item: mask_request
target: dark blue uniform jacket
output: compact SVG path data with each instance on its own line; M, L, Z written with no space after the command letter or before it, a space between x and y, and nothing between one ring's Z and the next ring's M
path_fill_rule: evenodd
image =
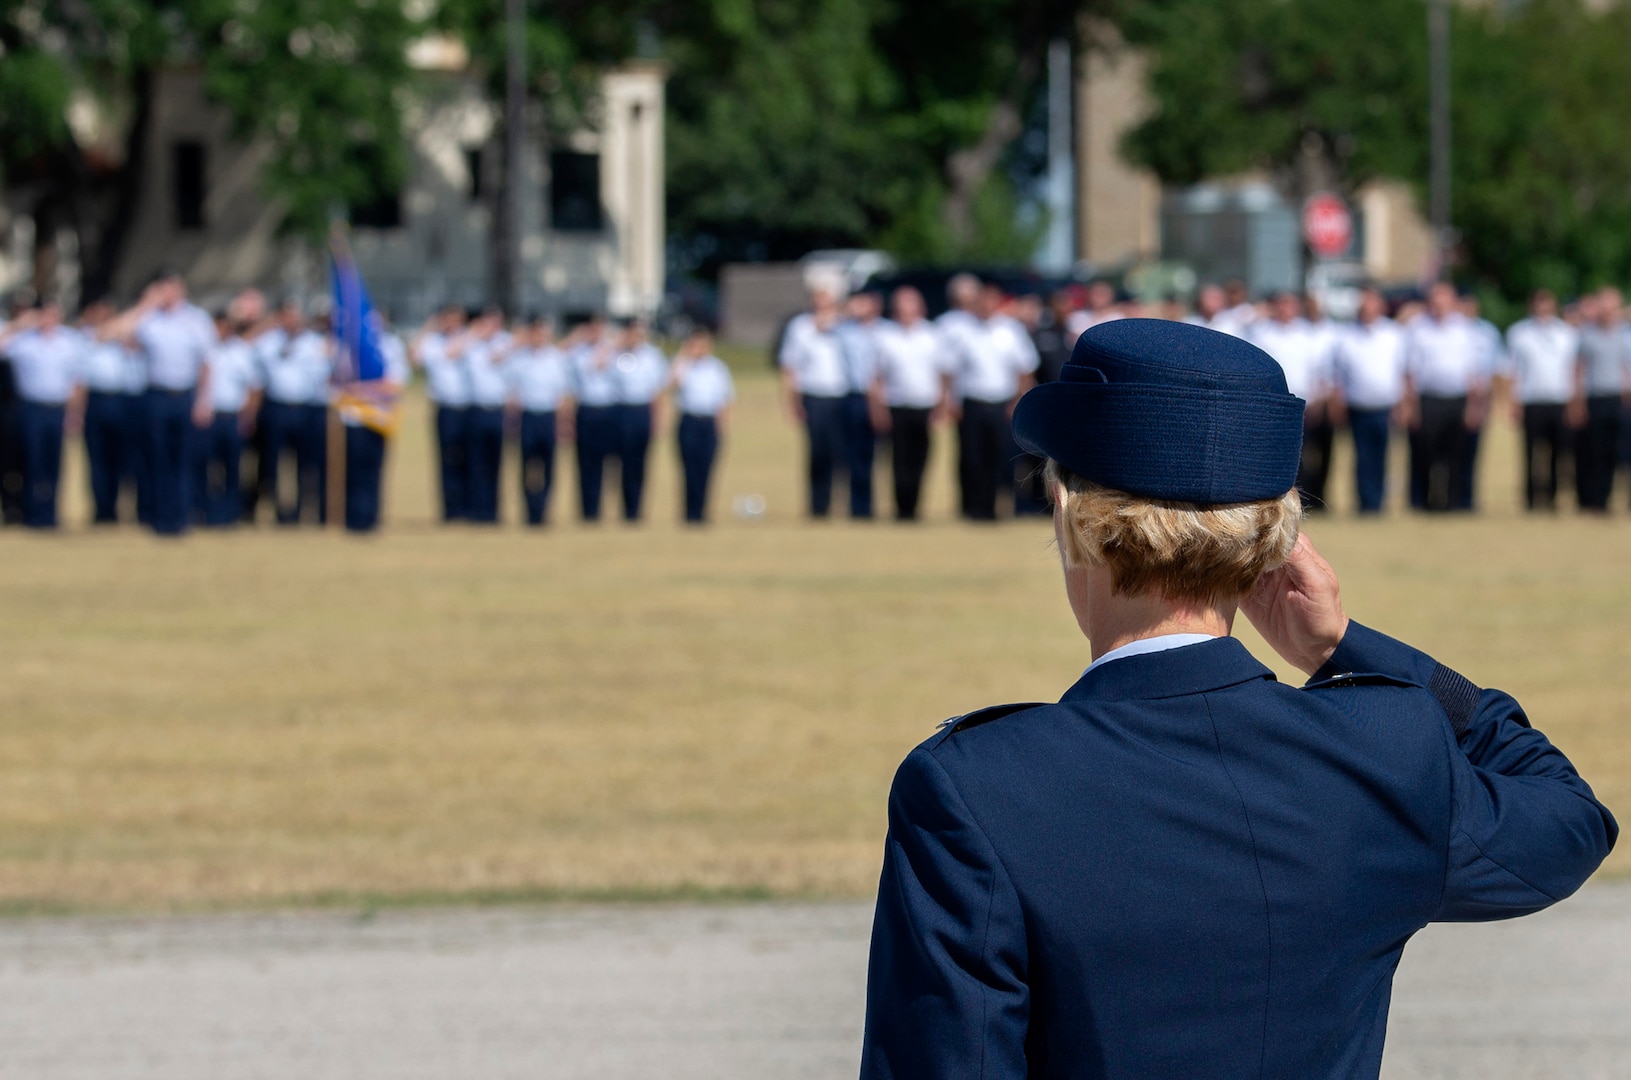
M1329 664L1300 690L1283 685L1234 638L1115 660L1088 673L1056 704L972 713L915 749L899 769L890 797L887 847L873 932L862 1077L884 1078L1336 1078L1378 1076L1393 975L1407 939L1429 921L1498 919L1537 911L1574 892L1605 858L1618 832L1613 817L1509 695L1480 689L1419 651L1354 623Z

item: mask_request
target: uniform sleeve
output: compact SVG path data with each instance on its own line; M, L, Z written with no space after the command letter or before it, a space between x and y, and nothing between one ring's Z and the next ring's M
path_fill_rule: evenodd
M937 340L937 365L942 376L958 374L962 366L962 356L963 336L952 323L936 322L935 329Z
M1406 376L1413 380L1419 380L1421 365L1421 352L1418 334L1408 327L1404 331L1404 369Z
M1519 375L1519 368L1523 346L1524 333L1521 322L1509 328L1504 339L1504 347L1501 351L1500 363L1497 369L1497 374L1510 379L1516 379Z
M1451 769L1450 837L1444 891L1437 921L1478 921L1512 917L1539 910L1574 893L1607 857L1617 839L1617 823L1563 754L1531 726L1519 704L1504 692L1482 689L1425 654L1355 623L1320 676L1360 670L1395 675L1426 686L1445 716Z
M778 366L784 370L797 370L801 365L801 357L803 333L802 320L796 319L785 328L778 351Z
M1032 374L1040 368L1040 355L1028 331L1016 321L1010 329L1016 344L1016 367L1020 374Z
M863 1080L966 1077L987 1080L1018 1080L1028 1075L1024 1049L1029 1013L1025 933L1017 893L990 844L947 775L928 750L921 747L909 756L896 775L889 802L889 830L871 945L861 1076Z

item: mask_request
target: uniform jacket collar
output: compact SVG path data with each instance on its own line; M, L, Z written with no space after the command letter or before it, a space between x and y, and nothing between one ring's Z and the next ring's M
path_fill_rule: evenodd
M1062 703L1097 700L1131 700L1168 698L1208 692L1255 680L1275 680L1274 673L1251 655L1244 645L1232 637L1220 637L1211 641L1166 651L1124 657L1102 665L1085 674L1061 698Z

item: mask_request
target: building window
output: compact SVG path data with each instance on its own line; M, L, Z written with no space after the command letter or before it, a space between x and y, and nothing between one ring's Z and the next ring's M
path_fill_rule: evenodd
M205 147L200 141L184 139L173 144L172 165L173 195L176 229L186 231L199 230L205 227L204 208L206 190L205 169Z
M350 218L352 226L360 228L391 229L402 227L403 221L401 191L391 190L377 195L366 202L355 204L350 207Z
M468 181L468 194L470 203L480 203L486 195L483 167L483 152L481 147L465 147L464 152Z
M567 151L553 151L550 156L549 210L551 227L557 232L599 232L604 228L600 189L600 155Z

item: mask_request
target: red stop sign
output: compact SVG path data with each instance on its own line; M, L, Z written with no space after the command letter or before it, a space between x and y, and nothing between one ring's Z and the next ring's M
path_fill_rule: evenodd
M1346 254L1351 246L1353 229L1352 218L1343 199L1331 193L1321 193L1312 196L1306 201L1303 211L1303 233L1309 248L1320 258L1335 258Z

